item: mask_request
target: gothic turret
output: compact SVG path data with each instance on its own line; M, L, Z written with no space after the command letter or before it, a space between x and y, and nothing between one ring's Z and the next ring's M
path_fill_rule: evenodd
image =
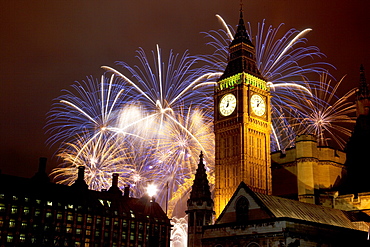
M188 215L188 247L201 246L201 240L203 231L202 226L208 225L212 224L212 217L214 213L213 208L214 203L211 197L210 187L208 181L205 167L203 163L203 153L201 152L200 156L200 160L196 172L194 181L190 195L190 197L187 202L187 206L188 210L186 212Z
M363 65L361 65L360 70L360 84L358 89L356 92L356 107L357 117L361 115L369 115L370 99L370 92L368 83L366 81L365 75L365 71Z
M361 65L360 74L360 84L356 94L357 120L354 129L346 147L347 159L346 158L347 174L347 178L343 192L346 193L357 193L370 191L370 184L368 180L370 172L369 159L370 141L370 116L369 112L370 102L370 93L368 84L366 82L364 69Z

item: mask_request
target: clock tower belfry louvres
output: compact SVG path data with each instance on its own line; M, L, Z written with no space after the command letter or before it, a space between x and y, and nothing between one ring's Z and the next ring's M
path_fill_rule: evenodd
M270 128L271 124L270 107L270 95L268 86L266 81L258 70L255 57L255 49L246 31L243 18L243 12L241 9L239 22L235 36L229 47L229 59L228 64L223 74L219 79L214 94L214 108L215 154L215 169L215 208L216 216L218 217L239 185L242 181L246 184L254 191L271 195L270 147Z

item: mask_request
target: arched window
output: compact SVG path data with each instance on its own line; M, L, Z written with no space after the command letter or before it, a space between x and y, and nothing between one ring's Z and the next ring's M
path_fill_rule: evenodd
M254 242L250 243L246 246L249 247L260 247L260 245Z
M248 219L249 203L246 197L243 196L239 198L238 199L235 206L236 214L236 222L241 223L247 223L245 222L249 220Z

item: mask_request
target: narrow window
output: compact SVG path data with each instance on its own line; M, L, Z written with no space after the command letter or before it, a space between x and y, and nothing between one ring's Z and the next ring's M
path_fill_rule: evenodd
M236 210L236 221L239 223L247 223L245 222L249 220L248 219L249 204L248 200L243 196L237 200L235 208Z

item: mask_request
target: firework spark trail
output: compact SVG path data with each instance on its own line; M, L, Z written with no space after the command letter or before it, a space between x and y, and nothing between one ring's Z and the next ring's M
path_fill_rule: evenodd
M129 71L136 82L135 82L117 70L107 66L101 67L119 76L127 83L126 86L132 86L134 90L129 90L129 95L131 92L132 102L140 98L140 102L147 106L152 106L147 110L157 111L159 106L163 109L169 108L175 111L184 106L188 106L195 103L200 106L205 106L211 99L213 88L199 92L192 92L193 87L199 82L199 78L205 79L203 70L195 67L196 63L200 61L198 58L189 56L186 52L179 60L179 55L173 55L172 50L170 53L167 67L162 64L161 51L157 45L157 52L153 53L153 57L157 57L158 60L154 60L154 70L144 51L139 48L137 57L143 67L136 66L132 67L123 62L116 63ZM142 101L147 99L147 103ZM138 96L137 92L141 93Z
M313 95L312 97L308 96L303 97L300 95L292 98L291 104L297 111L293 114L294 118L288 116L286 119L291 122L291 126L296 129L296 134L311 134L315 135L320 146L337 145L342 150L351 134L351 126L353 126L355 122L354 116L356 111L356 107L351 100L355 93L355 88L349 91L339 98L337 95L337 91L345 77L343 77L336 83L330 79L326 73L323 73L320 77L321 86L317 87L312 87L307 82L307 86L312 91Z
M115 173L121 174L130 173L133 168L127 162L129 154L126 152L126 148L122 146L120 141L116 138L103 138L101 137L93 139L86 139L81 136L73 143L67 143L57 155L63 160L62 164L51 172L51 176L59 183L70 185L77 179L77 175L76 171L79 166L85 166L85 180L89 187L89 189L95 190L108 189L111 185L112 174ZM124 182L121 177L119 180L119 185L123 186Z
M227 34L227 38L229 39L229 44L233 40L235 32L234 31L234 35L231 31L232 27L226 23L222 17L220 15L216 14L216 18L220 21L223 27Z
M107 78L103 75L101 79L99 89L99 83L92 78L89 78L81 83L78 82L72 86L75 92L63 90L65 94L57 98L48 115L48 122L46 126L52 135L47 142L51 145L60 142L67 142L75 140L76 135L89 134L91 138L95 138L102 134L110 127L114 127L117 115L116 113L123 103L122 99L123 89L115 83L114 76Z

